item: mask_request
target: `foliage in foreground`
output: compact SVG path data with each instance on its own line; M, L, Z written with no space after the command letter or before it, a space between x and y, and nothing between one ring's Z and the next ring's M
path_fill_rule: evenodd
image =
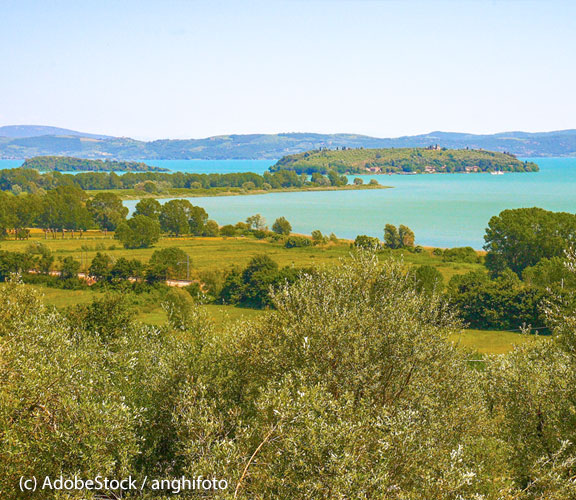
M212 498L267 498L508 499L564 499L574 497L576 387L575 344L576 317L557 304L548 313L558 339L538 347L529 346L504 356L487 360L485 372L470 369L464 356L445 339L461 325L434 292L417 293L412 276L398 263L388 260L381 266L373 255L362 253L340 266L315 272L272 294L276 310L256 321L239 323L218 335L185 295L175 291L165 304L172 326L159 329L136 324L123 314L121 300L110 296L68 318L44 306L33 292L15 284L0 289L0 493L3 498L18 498L17 481L21 475L140 476L170 477L202 475L227 479L231 487ZM198 497L196 492L183 492L182 498ZM160 498L151 491L139 498Z

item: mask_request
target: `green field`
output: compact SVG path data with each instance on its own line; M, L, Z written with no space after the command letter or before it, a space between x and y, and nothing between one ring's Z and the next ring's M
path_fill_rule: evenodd
M240 266L245 266L252 257L265 252L281 266L312 266L337 265L340 259L346 259L351 253L350 242L346 241L311 247L286 249L281 244L247 237L216 238L196 237L164 238L152 249L125 250L110 232L106 235L98 231L86 232L82 238L46 239L37 230L30 240L21 241L11 240L0 242L0 249L12 251L24 251L32 241L43 241L54 253L56 258L70 256L82 263L85 271L96 252L104 252L116 259L122 257L147 261L156 249L175 245L190 255L192 266L192 276L202 271ZM512 332L466 330L452 339L463 347L484 354L499 354L509 351L513 345L530 341L535 338ZM446 282L454 275L483 268L481 264L443 262L442 257L433 255L432 249L425 249L421 254L402 250L388 250L381 253L381 259L391 255L411 266L429 264L440 270ZM62 308L78 304L89 303L102 293L89 290L66 290L43 287L39 287L47 303ZM204 305L205 310L217 326L222 328L235 320L252 318L264 313L258 310L220 305ZM159 304L154 303L138 307L138 319L149 324L160 325L166 321L166 315Z
M528 342L541 341L547 337L526 335L520 333L504 331L476 330L464 330L458 335L453 335L451 340L463 348L475 352L479 355L490 354L502 354L508 352L516 345L520 345ZM252 319L267 313L267 311L223 305L208 304L201 306L217 328L223 330L239 320ZM78 304L84 304L89 303L96 298L101 297L102 293L89 290L63 290L40 286L35 286L43 295L46 303L60 308L64 308ZM137 318L142 322L157 326L163 325L167 318L165 313L159 304L145 306L138 309Z
M0 242L0 249L11 251L24 251L33 241L40 241L48 246L57 258L71 256L81 262L83 272L97 252L105 252L115 259L123 257L148 261L155 249L177 246L189 254L193 270L198 271L227 268L233 265L245 266L254 255L266 253L281 266L314 266L337 263L339 259L349 257L351 249L349 240L325 245L286 249L281 244L247 237L194 237L162 238L153 248L128 250L123 248L122 244L110 232L106 235L99 231L88 231L81 237L71 238L67 234L65 239L45 239L40 231L35 230L29 240L6 240ZM404 250L387 250L380 253L381 259L391 255L402 260L409 265L419 265L428 264L438 268L443 275L446 283L454 274L463 274L471 270L484 268L479 264L452 262L443 262L441 257L432 254L432 249L424 249L423 253L415 253Z

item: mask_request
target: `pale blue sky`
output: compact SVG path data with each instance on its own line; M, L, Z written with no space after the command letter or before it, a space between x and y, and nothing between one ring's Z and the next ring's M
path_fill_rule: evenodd
M145 139L203 137L217 134L304 131L315 132L351 132L387 137L441 130L486 133L509 130L543 131L576 127L576 1L477 0L421 1L367 0L268 0L264 1L140 0L128 1L0 0L0 124L42 124Z

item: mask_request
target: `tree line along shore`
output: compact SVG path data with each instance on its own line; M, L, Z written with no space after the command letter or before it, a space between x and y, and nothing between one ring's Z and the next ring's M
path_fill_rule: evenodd
M547 328L542 318L543 308L551 292L562 295L575 284L570 272L564 268L564 252L569 250L567 243L576 236L576 215L550 212L536 208L504 211L490 220L486 233L485 256L468 247L426 250L415 243L414 231L405 226L385 225L382 239L360 234L352 243L345 243L332 234L327 236L316 230L309 236L293 234L290 222L284 217L278 218L269 229L263 217L257 214L235 224L218 225L202 207L194 206L187 200L176 199L161 205L156 199L148 198L139 201L131 218L126 218L128 210L113 193L101 193L86 201L69 196L51 197L43 211L37 214L37 226L44 229L44 246L28 248L29 256L3 252L0 261L0 276L7 280L12 273L42 270L39 274L46 274L55 269L61 272L61 279L69 278L80 272L75 259L71 257L55 262L49 251L50 242L59 238L76 238L80 246L85 229L95 226L105 232L114 232L114 238L129 252L155 247L161 239L169 238L172 247L178 247L178 238L185 236L201 237L250 238L288 249L325 248L343 243L351 248L376 252L385 256L398 251L440 257L440 261L476 265L468 274L452 276L447 281L435 265L421 265L414 273L414 283L419 292L445 294L472 328L515 329L528 325L538 331ZM263 279L258 284L246 281L246 272L227 270L215 286L208 285L212 278L196 276L197 281L211 291L212 299L224 303L263 307L271 304L266 298L270 287L284 281L295 281L307 268L280 269L269 261L256 275ZM137 280L158 281L185 277L176 273L187 263L186 279L190 279L190 255L180 252L174 260L178 265L169 265L168 256L158 260L164 264L163 272L153 271L150 280L146 265L140 262L128 276ZM24 227L10 230L4 227L3 237L26 241L30 236L30 229ZM93 256L105 261L111 278L115 258L105 254ZM94 275L85 265L83 270L89 276L107 276L102 271ZM227 281L234 292L222 292ZM40 258L46 258L41 265L33 256L36 252ZM62 281L47 279L51 283L62 285ZM52 192L62 196L62 187ZM5 224L8 219L0 217L0 223ZM124 273L128 265L123 262Z
M109 190L119 193L123 198L198 195L248 194L283 191L348 189L364 189L383 188L375 179L365 183L363 179L357 178L349 185L347 177L330 170L326 175L316 174L310 177L305 174L299 175L292 171L266 172L262 175L249 172L218 174L202 174L179 172L172 173L154 172L127 172L121 175L114 172L82 172L75 174L66 174L57 171L42 173L34 169L15 168L0 170L0 191L17 195L24 193L36 194L62 187L74 187L87 191L100 191Z

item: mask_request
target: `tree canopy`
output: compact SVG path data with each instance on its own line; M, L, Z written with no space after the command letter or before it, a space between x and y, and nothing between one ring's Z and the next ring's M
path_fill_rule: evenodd
M536 265L541 259L562 256L566 249L576 242L576 215L564 212L553 212L534 207L508 210L503 211L497 216L493 216L490 220L485 234L486 266L493 274L497 274L508 268L520 275L525 268Z
M387 173L482 172L492 171L531 172L539 169L535 163L519 160L511 154L483 150L432 148L405 148L365 149L343 148L334 150L320 149L285 156L269 169L274 172L287 171L310 174L321 173L330 175L331 170L340 173Z

